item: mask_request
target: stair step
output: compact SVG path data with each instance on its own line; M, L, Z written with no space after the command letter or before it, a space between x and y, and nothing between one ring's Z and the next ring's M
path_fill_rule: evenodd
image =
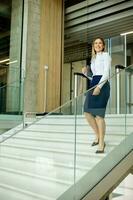
M75 159L74 155L74 151L70 151L68 150L66 151L58 149L39 148L39 147L37 148L26 146L21 145L5 144L5 141L1 146L1 152L2 154L6 154L18 156L22 156L28 158L34 159L41 158L45 157L46 158L55 160L63 163L72 164L74 163L74 159ZM76 164L81 166L81 162L83 166L89 166L91 160L91 163L95 165L95 163L99 162L99 160L106 156L106 153L101 155L95 154L95 148L88 147L88 151L86 152L77 152L76 157Z
M74 168L74 163L70 164L72 163L62 163L57 160L57 161L52 159L44 158L46 157L31 158L23 157L22 155L18 156L7 154L2 154L1 152L0 156L1 155L0 157L3 158L11 159L21 161L33 163L37 164L35 163L37 163L45 165L48 164L49 166L54 164L55 167L64 168L70 169L70 170ZM81 165L77 165L76 163L76 169L85 171L89 169L88 166L86 167L82 165L82 162Z
M31 192L34 191L34 193L50 197L51 198L55 198L55 199L59 196L70 187L71 184L69 183L58 182L50 181L38 176L20 171L16 170L12 170L9 168L4 168L0 167L0 182L4 184L7 184L20 189Z
M73 115L56 115L56 117L54 116L49 116L51 115L47 116L46 116L40 119L37 123L38 124L66 124L70 125L75 124L75 116ZM128 115L121 114L119 115L113 114L115 115L111 114L110 115L106 114L105 120L106 120L107 125L115 125L119 126L124 124L126 123L128 125L132 125L133 123L133 116L132 114ZM84 115L77 115L76 121L77 125L88 125L87 121L86 120ZM53 119L54 117L54 121L50 119Z
M1 155L0 160L1 165L0 166L3 167L10 166L10 169L12 169L30 173L38 175L43 177L50 178L54 178L58 180L69 181L73 181L74 177L74 165L72 166L55 163L54 160L47 159L43 158L31 160L27 159L23 159L20 157ZM85 169L81 167L80 169L78 168L76 168L76 178L78 179L84 175L89 169L90 166L91 169L91 165L85 170Z
M18 135L17 136L13 136L13 137L7 140L6 140L4 144L10 144L28 146L35 148L37 147L41 148L54 149L58 149L67 151L69 148L72 152L75 146L75 141L73 140L56 139L48 138L31 137ZM76 145L76 151L79 152L87 152L88 150L88 146L91 146L93 139L85 141L77 140ZM109 146L115 146L119 144L123 139L123 137L119 137L119 140L116 141L112 139L112 141L106 140L107 141ZM92 149L92 147L90 150L91 153Z
M66 125L53 125L53 127L50 123L50 125L40 124L33 124L33 125L26 128L26 130L33 131L33 130L36 131L42 131L44 132L53 131L54 128L54 132L62 132L67 133L72 132L70 133L75 134L75 128L74 124L72 125L64 124ZM107 126L106 131L107 133L111 133L115 131L117 133L118 133L122 132L124 135L125 131L125 125L117 126L113 125L111 126ZM92 132L91 126L90 128L88 125L82 125L84 126L79 125L81 126L77 126L76 130L76 134L78 132ZM126 132L130 134L133 129L133 125L131 125L126 127Z
M11 186L11 185L0 183L0 194L1 200L9 200L7 199L14 200L55 200L54 198L46 197L48 196L44 195L37 194L33 192L26 191L16 187Z
M71 143L75 143L75 135L69 132L70 133L65 133L59 132L61 133L45 132L45 133L41 131L25 131L25 130L20 132L16 135L12 137L15 138L23 138L21 139L27 138L27 140L33 139L34 140L41 140L45 142L46 141L52 142L53 141ZM96 136L92 133L77 133L76 136L76 140L78 145L80 144L91 145L95 137ZM113 133L115 134L106 134L105 137L105 141L106 141L111 145L116 145L126 137L128 135L123 134L119 134Z
M52 133L45 133L45 134L41 132L33 132L35 133L29 131L27 132L24 131L14 136L13 135L13 139L18 139L31 140L35 140L40 141L40 140L44 142L52 142L73 143L71 144L75 143L75 138L74 136L69 134L67 134L71 136L72 137L66 138L61 138L62 134L57 134L50 132ZM77 134L76 137L76 141L77 145L82 144L87 145L85 144L90 145L93 141L95 136L93 135L95 134ZM126 136L124 135L112 135L106 134L105 136L105 140L112 145L118 145L118 143L124 139L125 139ZM111 141L110 139L111 137Z
M43 118L45 119L36 122L37 125L49 125L54 126L58 125L59 127L59 125L63 126L67 125L70 126L74 126L75 124L75 120L69 119L65 120L67 119L57 119L53 121L51 119ZM118 120L120 121L116 120L105 119L107 125L110 126L114 126L112 125L119 126L125 126L125 123L128 127L129 126L131 125L132 127L133 121L131 118L129 121L127 121L124 119ZM76 124L77 128L79 126L88 126L88 123L84 120L86 119L79 119L81 120L76 120Z

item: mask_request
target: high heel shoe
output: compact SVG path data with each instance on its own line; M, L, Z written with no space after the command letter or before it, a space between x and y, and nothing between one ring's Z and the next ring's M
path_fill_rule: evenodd
M94 141L91 146L95 146L99 144L99 141L95 142L97 141Z
M104 153L104 151L106 144L104 142L104 145L102 149L99 149L95 152L98 153Z

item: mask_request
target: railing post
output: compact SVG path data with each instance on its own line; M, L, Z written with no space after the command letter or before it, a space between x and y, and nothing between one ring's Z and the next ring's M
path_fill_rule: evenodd
M26 112L24 112L23 115L23 130L25 128L26 122Z
M26 116L25 107L25 82L26 76L26 72L24 69L22 72L22 89L21 93L22 97L22 103L21 107L22 105L23 117L23 128L25 128L25 120Z
M124 69L125 67L121 65L117 65L115 66L116 74L116 113L119 114L120 114L120 73L119 73L121 69Z
M77 97L78 93L78 76L75 72L74 74L74 97Z
M127 67L126 72L126 92L127 90L126 94L127 98L126 97L127 101L127 103L126 101L127 105L127 113L131 114L132 112L133 101L132 96L132 85L133 71L133 65L130 65L130 67Z
M44 112L46 112L47 106L47 87L48 73L48 65L45 65L44 68L45 71L44 72L45 75L43 76L45 77L44 84Z

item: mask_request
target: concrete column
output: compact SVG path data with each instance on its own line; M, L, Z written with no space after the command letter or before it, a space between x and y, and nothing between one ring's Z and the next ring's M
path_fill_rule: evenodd
M37 83L39 71L39 65L40 59L39 61L40 45L40 0L29 0L27 1L25 0L25 5L26 3L28 8L27 11L27 20L25 20L25 23L27 23L27 36L26 40L28 40L23 44L27 46L23 48L27 49L26 50L26 58L25 74L24 99L24 111L27 112L36 112L37 110L37 92L38 88L37 87Z

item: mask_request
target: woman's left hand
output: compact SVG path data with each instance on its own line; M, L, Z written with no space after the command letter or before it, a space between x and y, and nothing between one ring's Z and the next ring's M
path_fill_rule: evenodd
M93 94L94 95L99 95L100 93L100 88L98 86L94 89Z

